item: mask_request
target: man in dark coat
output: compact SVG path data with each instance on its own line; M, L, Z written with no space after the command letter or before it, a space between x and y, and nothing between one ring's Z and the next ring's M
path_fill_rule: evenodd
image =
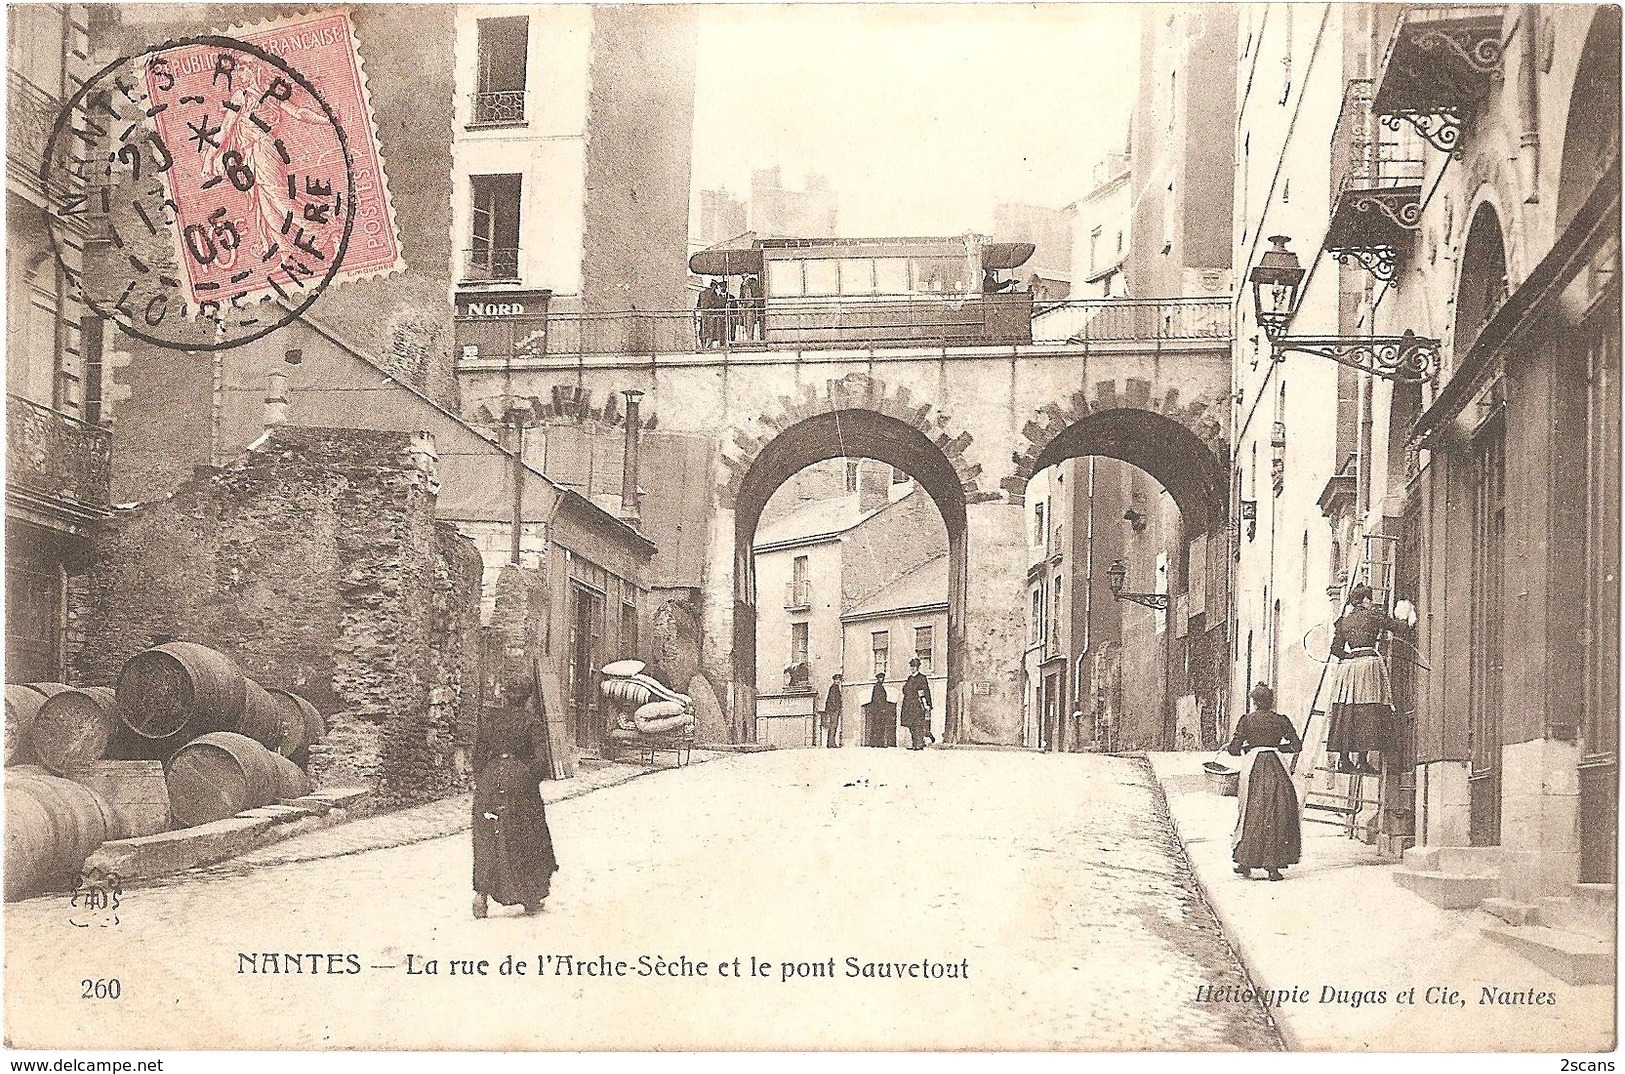
M842 675L834 674L828 691L823 712L824 746L828 748L838 747L842 712Z
M886 689L884 672L879 672L876 676L870 702L863 706L865 715L865 746L882 747L892 747L896 745L896 707L890 700Z
M902 686L901 723L910 730L912 750L922 750L928 741L935 742L934 736L931 731L932 697L928 680L921 670L921 659L913 658L910 662L911 673Z

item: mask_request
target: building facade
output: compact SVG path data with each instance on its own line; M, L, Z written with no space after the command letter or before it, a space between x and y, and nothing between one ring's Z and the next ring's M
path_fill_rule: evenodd
M1299 352L1276 355L1253 321L1253 300L1238 281L1235 367L1238 407L1233 499L1243 517L1235 585L1237 700L1254 678L1270 680L1299 720L1316 703L1328 626L1350 584L1370 583L1380 601L1415 600L1421 616L1413 637L1398 638L1389 654L1401 732L1390 749L1369 834L1395 853L1414 843L1400 881L1443 901L1471 889L1528 904L1570 895L1575 884L1614 883L1617 816L1619 435L1618 370L1619 12L1607 7L1396 8L1379 5L1260 5L1241 10L1234 257L1240 278L1275 236L1288 236L1308 269L1288 330L1292 336L1416 336L1438 341L1438 357L1409 382ZM1440 872L1439 847L1476 847L1469 876Z
M753 546L756 590L757 740L788 746L814 744L812 715L823 708L834 674L843 675L844 745L862 745L860 708L869 698L877 669L886 673L893 693L908 674L907 646L919 639L937 654L933 674L946 684L946 531L936 507L912 480L875 461L852 459L810 468L782 487L765 513ZM829 489L831 476L851 489ZM935 715L940 726L946 707L939 705Z
M89 537L108 510L111 433L104 422L101 378L103 327L68 285L65 270L80 273L89 230L66 227L55 257L46 232L44 211L72 192L43 187L40 172L52 126L63 103L90 72L89 11L82 5L50 5L17 8L8 19L8 133L6 163L7 276L6 673L7 682L64 681L74 640L66 599L68 578L89 547Z
M752 170L748 210L750 229L763 237L832 237L838 234L838 193L830 188L826 178L810 171L805 177L803 190L789 189L784 183L779 166Z
M1110 155L1096 166L1090 191L1071 206L1072 296L1079 298L1110 298L1127 296L1126 267L1132 232L1131 156L1126 153Z
M513 7L472 5L456 8L451 186L452 279L458 355L488 358L524 356L571 344L548 316L687 310L691 304L686 271L697 27L695 13L676 6ZM596 326L603 331L635 332L635 319L622 316Z

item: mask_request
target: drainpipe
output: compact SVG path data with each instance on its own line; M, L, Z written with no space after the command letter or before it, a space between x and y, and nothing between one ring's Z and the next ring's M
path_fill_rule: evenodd
M625 400L625 442L623 456L623 474L620 513L621 519L635 526L640 520L640 513L638 489L639 473L639 450L640 428L639 401L644 393L635 389L628 389L621 392Z
M1518 159L1521 176L1526 193L1525 204L1539 204L1539 174L1540 168L1538 90L1539 8L1534 4L1524 4L1522 14L1523 46L1521 63L1520 108L1522 129L1519 141Z
M270 373L268 379L269 384L264 403L264 414L263 425L267 430L285 425L289 422L288 374L278 371Z
M517 567L521 565L522 517L524 479L525 411L515 408L509 410L506 416L512 435L513 480L510 553L510 564Z

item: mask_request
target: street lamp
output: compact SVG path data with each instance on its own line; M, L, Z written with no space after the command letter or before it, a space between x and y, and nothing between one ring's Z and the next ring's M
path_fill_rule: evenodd
M1255 305L1255 317L1271 344L1272 359L1280 362L1289 351L1321 357L1397 382L1411 384L1430 383L1435 379L1438 361L1439 340L1417 336L1411 329L1398 336L1289 336L1284 333L1295 315L1305 273L1296 254L1287 248L1290 236L1270 236L1271 247L1249 274Z
M1123 560L1119 559L1114 561L1108 570L1109 585L1114 599L1131 601L1158 611L1166 611L1168 606L1166 594L1154 593L1131 593L1123 591L1127 574L1127 566Z
M1295 254L1287 249L1290 237L1276 234L1268 239L1272 245L1249 275L1253 290L1256 320L1271 342L1284 332L1295 311L1299 292L1306 273Z

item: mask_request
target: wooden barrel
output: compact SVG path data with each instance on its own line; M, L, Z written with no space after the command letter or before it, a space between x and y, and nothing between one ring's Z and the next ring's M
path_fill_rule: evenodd
M88 687L63 691L45 699L29 730L28 746L39 762L53 774L62 775L73 767L102 759L117 724L117 703L114 690L104 687Z
M201 645L187 642L172 642L149 649L131 658L122 668L116 688L122 722L138 737L161 740L184 734L189 738L212 731L224 731L238 726L243 714L247 691L245 676L232 658Z
M46 695L21 685L6 684L4 688L4 763L8 767L29 762L34 759L27 742L27 732L46 700Z
M240 734L253 739L272 751L286 756L302 743L305 733L304 715L282 703L253 679L245 679L245 702L242 715L235 730Z
M8 901L23 898L55 886L72 886L86 859L104 840L120 836L109 808L95 793L77 784L21 767L7 771L4 795L6 816L4 897Z
M287 718L297 720L300 729L296 735L284 741L285 748L277 751L302 768L308 763L308 748L325 736L325 722L321 714L311 702L299 695L285 690L271 689L267 692L286 710Z
M228 818L245 810L266 805L278 800L279 784L272 753L253 740L236 733L216 732L194 739L175 753L166 768L171 817L176 828L185 828Z
M298 798L311 793L311 783L305 772L291 760L279 755L273 754L271 758L276 770L278 783L277 800L285 800Z
M155 760L103 760L69 770L64 777L94 792L110 809L122 838L142 837L170 830L168 791L163 765Z

